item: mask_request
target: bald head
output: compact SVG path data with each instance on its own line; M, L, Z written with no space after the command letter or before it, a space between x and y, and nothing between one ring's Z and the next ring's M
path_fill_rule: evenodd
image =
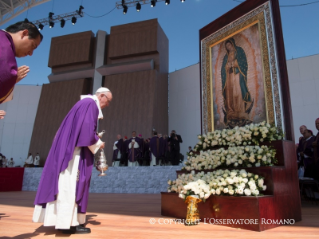
M315 122L316 128L319 132L319 118L317 118Z
M300 132L303 136L305 132L306 129L307 131L307 127L305 125L301 125L303 126L300 126Z

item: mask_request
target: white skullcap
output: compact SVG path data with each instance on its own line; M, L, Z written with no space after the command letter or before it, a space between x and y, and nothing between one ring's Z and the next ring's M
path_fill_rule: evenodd
M104 87L100 87L96 92L97 93L110 92L110 90L109 89Z

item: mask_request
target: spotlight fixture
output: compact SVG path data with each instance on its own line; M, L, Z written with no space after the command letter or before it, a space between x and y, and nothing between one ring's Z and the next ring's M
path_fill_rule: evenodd
M81 4L78 11L79 16L80 15L82 14L82 11L84 8Z
M165 0L165 4L168 5L170 4L170 0Z
M184 0L180 0L182 3L186 1Z
M77 20L77 19L74 15L71 20L73 26L74 24L75 26L75 24Z
M65 20L63 19L61 19L60 23L62 29L65 25Z
M52 18L54 14L53 12L49 12L49 19L53 19Z
M43 30L44 26L44 25L40 23L38 26L39 31L40 30Z
M123 7L123 13L125 16L126 12L127 14L128 8L125 4Z
M53 28L55 23L50 21L49 24L49 28Z
M141 4L138 2L136 5L136 9L138 13L141 9Z
M125 0L122 0L122 5L124 8L125 2Z
M151 7L155 7L156 5L156 0L151 0Z

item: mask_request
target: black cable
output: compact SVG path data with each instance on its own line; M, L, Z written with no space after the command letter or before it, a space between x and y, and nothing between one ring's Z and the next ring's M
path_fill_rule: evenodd
M100 16L92 16L88 14L85 12L83 13L90 17L95 18L99 18L104 16L110 13L115 9L117 8L115 6L112 10L107 13Z
M288 5L280 5L280 7L297 7L304 6L312 4L319 3L319 1L313 1L315 2L311 2L302 4ZM245 1L234 0L233 1L242 3L243 2Z

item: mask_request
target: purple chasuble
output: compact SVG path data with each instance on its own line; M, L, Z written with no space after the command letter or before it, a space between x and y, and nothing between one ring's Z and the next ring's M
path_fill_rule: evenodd
M99 139L96 132L99 110L94 100L90 98L85 98L85 99L78 101L69 112L61 124L56 134L44 167L34 203L36 205L40 205L44 206L49 202L55 201L59 192L58 187L59 174L67 168L70 160L72 160L75 147L81 147L81 150L79 162L79 179L76 186L76 202L78 205L78 212L85 213L87 205L90 181L94 162L94 154L89 150L88 146L94 145Z
M13 90L16 83L17 77L17 65L15 57L15 47L12 38L10 34L2 30L0 30L0 104L11 94Z
M157 158L161 156L160 140L157 136L153 136L150 141L150 149L152 154Z

